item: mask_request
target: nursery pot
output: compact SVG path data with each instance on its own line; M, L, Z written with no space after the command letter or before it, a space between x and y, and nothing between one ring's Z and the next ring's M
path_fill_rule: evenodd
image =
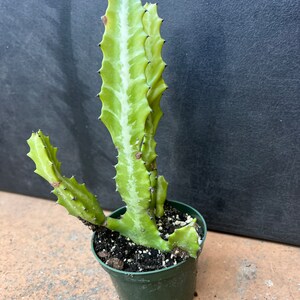
M189 300L193 299L196 285L197 267L197 260L202 250L206 236L207 230L205 221L201 214L193 208L183 203L175 201L168 201L169 204L180 211L188 214L197 219L197 222L201 227L203 231L203 237L200 251L197 259L191 258L177 264L177 265L154 271L142 272L127 272L118 270L110 267L101 261L95 252L94 247L94 235L93 235L91 244L92 252L99 263L110 276L113 283L121 300ZM125 213L127 207L122 207L112 213L110 216L115 218Z

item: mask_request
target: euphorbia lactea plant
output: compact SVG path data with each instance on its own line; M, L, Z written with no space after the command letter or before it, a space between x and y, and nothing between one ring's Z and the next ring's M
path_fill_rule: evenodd
M167 183L163 176L158 176L157 171L156 159L157 155L155 151L156 145L154 138L162 112L160 108L160 101L163 93L167 87L162 77L166 65L162 59L161 53L164 42L160 35L160 27L163 20L157 16L157 5L147 3L143 7L140 0L109 0L106 14L101 18L106 28L100 46L103 53L102 67L99 72L102 78L102 87L99 95L102 102L102 110L100 118L109 131L115 146L118 152L115 178L117 190L126 204L127 209L120 219L116 219L105 216L95 196L87 190L84 184L79 184L74 177L68 178L61 175L60 164L56 157L57 149L50 144L49 137L45 136L40 130L32 135L28 141L30 148L28 155L36 164L36 172L52 185L54 194L58 197L58 203L64 206L70 214L97 226L105 226L129 238L137 244L158 249L162 251L171 251L175 246L188 252L192 257L196 257L199 246L195 220L183 227L178 229L165 240L161 238L156 222L156 217L161 217L164 213L164 204L167 193Z

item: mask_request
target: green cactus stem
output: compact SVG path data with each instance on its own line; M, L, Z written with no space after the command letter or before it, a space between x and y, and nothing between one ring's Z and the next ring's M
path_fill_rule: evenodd
M116 183L117 189L127 206L127 210L120 220L108 218L107 227L131 238L135 243L164 250L169 250L168 243L161 238L153 217L153 212L150 207L151 201L151 184L148 171L141 154L141 147L145 134L145 123L151 111L147 98L148 86L145 73L148 62L144 47L147 36L144 30L142 21L145 11L139 0L125 0L121 1L108 1L108 7L104 18L105 30L101 44L103 55L103 60L100 72L102 79L102 88L100 94L100 98L102 102L102 112L100 118L106 126L118 151L118 163L116 167Z
M53 147L50 143L49 137L44 135L40 129L37 133L33 133L27 141L30 147L30 151L27 155L35 162L36 166L35 172L49 182L54 189L52 191L58 198L57 202L66 208L70 215L81 218L95 225L102 225L105 221L105 216L94 195L88 191L84 184L79 184L74 177L68 178L61 175L60 168L61 164L56 158L57 148Z
M190 224L181 228L175 230L173 234L170 235L168 240L170 248L173 249L177 247L186 251L191 256L195 258L197 255L198 250L199 252L199 237L197 232L196 229L197 224L196 223L196 219L194 219Z
M163 92L166 90L167 86L162 77L162 74L167 64L163 60L161 54L164 41L160 34L160 28L163 21L157 14L157 4L146 3L144 7L147 10L142 19L145 31L148 36L145 42L145 49L147 58L149 62L145 71L146 78L149 89L147 93L147 98L151 111L147 118L145 126L145 132L142 149L143 159L150 176L151 192L151 207L156 208L155 213L157 217L161 217L164 212L164 204L167 193L167 183L163 176L158 177L156 159L157 155L155 150L156 144L154 137L156 133L159 121L163 114L160 107L160 102ZM158 182L163 184L158 185Z
M174 246L179 244L193 256L197 255L186 241L181 244L179 240L183 235L176 231L170 236L172 242L162 239L156 225L154 215L156 210L158 215L163 215L163 204L166 197L167 183L162 176L157 178L155 144L154 137L158 122L162 115L160 107L160 101L163 91L167 88L161 76L165 66L161 56L161 50L164 42L160 36L160 25L162 21L157 15L156 6L148 4L143 8L140 0L121 0L117 1L108 1L108 7L104 18L105 32L100 44L103 54L103 60L100 72L102 79L102 88L99 95L102 102L102 112L100 118L106 126L118 151L118 163L116 167L116 181L117 189L127 207L126 213L119 219L107 218L107 227L117 231L133 240L135 243L169 252ZM195 227L182 228L180 232L190 232ZM198 242L193 235L189 234L193 244Z

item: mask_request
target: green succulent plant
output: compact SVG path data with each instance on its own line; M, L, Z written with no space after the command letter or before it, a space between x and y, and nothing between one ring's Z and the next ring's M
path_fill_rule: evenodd
M198 236L196 229L196 219L184 227L178 229L166 240L162 239L155 220L164 214L164 203L166 199L168 185L163 176L158 176L156 161L156 143L154 138L162 112L160 106L161 97L167 86L162 77L166 65L163 60L161 54L164 42L160 34L160 28L163 20L157 15L157 5L148 3L143 6L140 0L108 0L108 5L105 16L101 17L106 28L100 46L103 53L102 67L99 71L102 78L102 87L99 96L102 102L102 110L100 118L107 128L118 152L115 178L117 190L126 204L127 209L120 219L106 217L95 196L87 190L86 186L77 182L74 177L68 179L62 175L60 168L61 164L56 157L57 148L52 146L48 137L40 130L32 135L27 141L30 147L28 155L36 164L36 172L52 185L54 194L58 197L58 203L64 206L70 214L97 226L105 226L129 238L137 244L158 249L162 251L170 251L174 248L178 247L188 252L190 256L196 257L199 249Z

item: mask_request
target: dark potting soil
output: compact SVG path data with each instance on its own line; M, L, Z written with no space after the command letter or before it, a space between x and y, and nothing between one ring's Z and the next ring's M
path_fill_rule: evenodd
M175 265L185 260L189 257L187 253L179 248L175 248L172 252L164 252L151 248L137 245L128 238L121 236L118 232L109 230L105 227L98 227L95 233L94 246L95 251L100 259L105 263L110 266L117 269L129 272L141 272L158 270ZM183 213L172 207L166 204L164 216L156 219L157 226L162 238L167 240L168 236L173 233L175 229L185 226L194 219L187 214ZM198 227L199 238L202 239L203 235L203 231L201 227Z

